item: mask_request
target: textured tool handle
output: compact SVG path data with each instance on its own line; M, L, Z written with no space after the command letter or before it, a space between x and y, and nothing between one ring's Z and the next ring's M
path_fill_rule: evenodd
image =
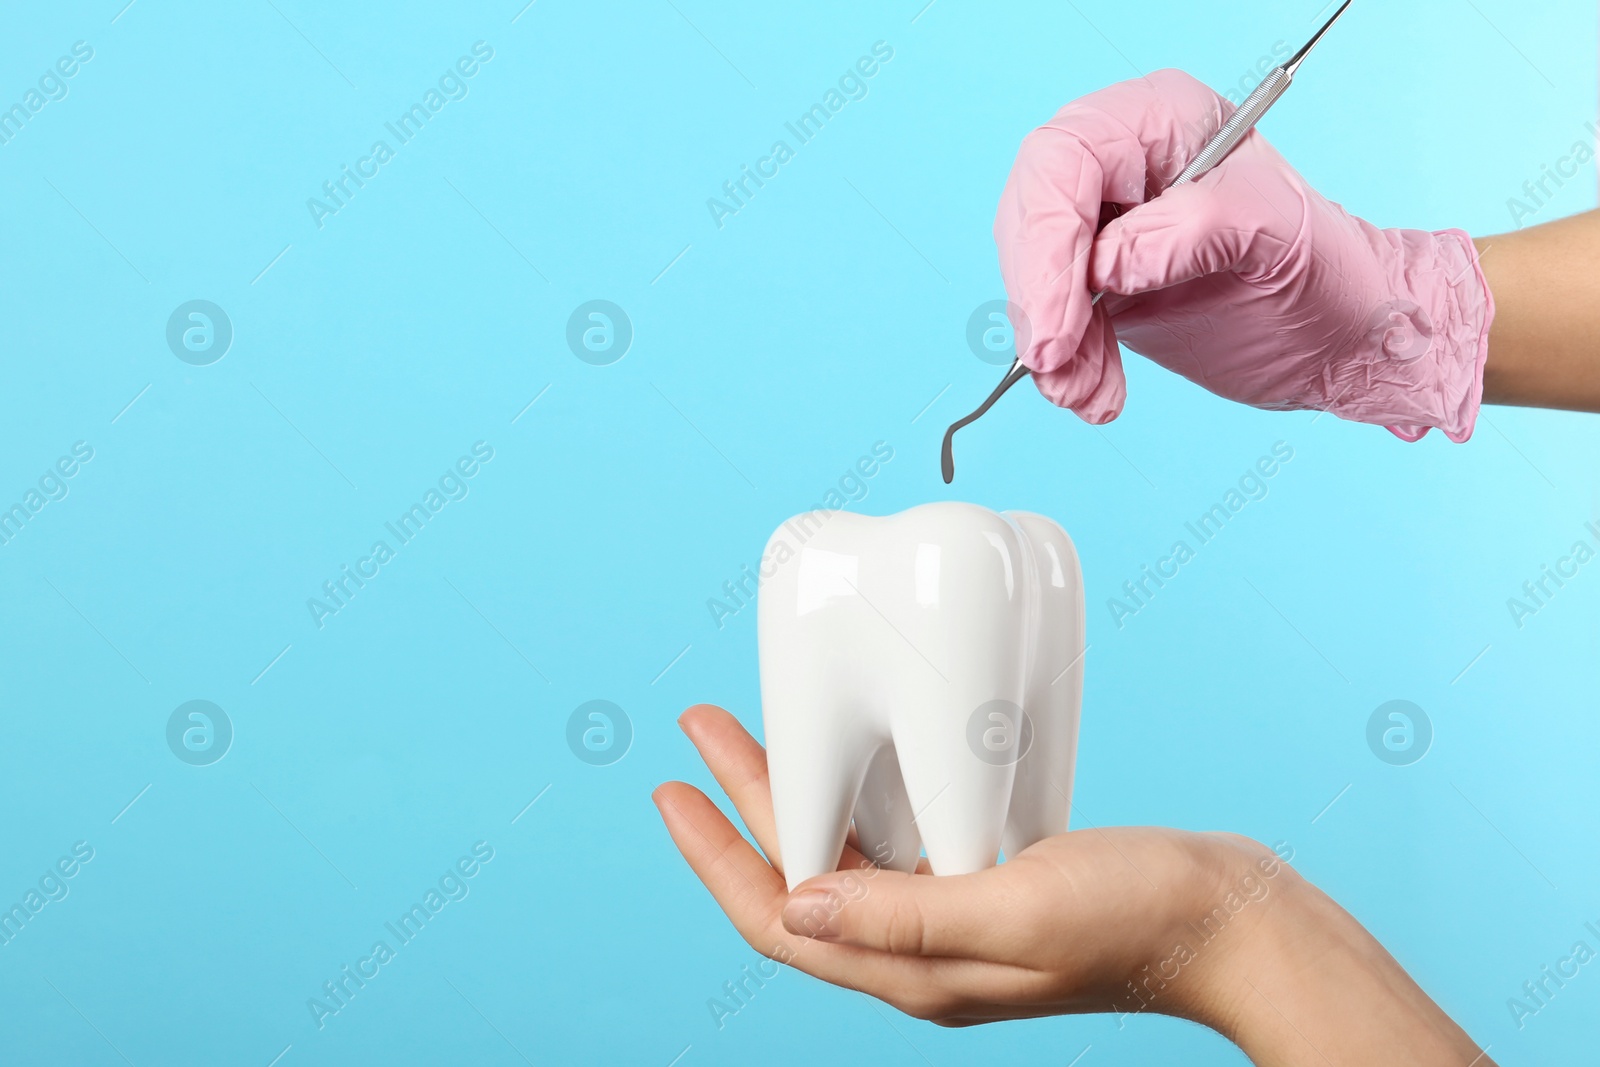
M1289 87L1293 76L1283 66L1272 72L1243 103L1169 188L1183 185L1198 179L1222 162L1253 128Z

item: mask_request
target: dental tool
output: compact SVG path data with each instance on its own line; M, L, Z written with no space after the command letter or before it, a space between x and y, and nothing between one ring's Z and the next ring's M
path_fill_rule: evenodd
M1164 187L1163 191L1196 181L1220 164L1251 131L1289 87L1300 66L1315 46L1347 10L1353 0L1346 0L1336 12L1296 54L1269 74L1173 182ZM941 471L945 484L951 484L954 476L953 437L956 432L981 417L1015 384L1031 372L1018 357L1000 384L974 411L950 425L943 438L941 454ZM1106 293L1098 292L1092 297L1091 306L1097 304Z

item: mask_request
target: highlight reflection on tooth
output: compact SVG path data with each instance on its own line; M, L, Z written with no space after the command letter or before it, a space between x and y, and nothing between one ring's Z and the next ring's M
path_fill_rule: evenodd
M758 621L763 714L779 846L788 886L837 868L852 817L864 855L885 867L910 872L924 848L935 874L969 873L994 864L1002 845L1008 856L1067 828L1081 695L1084 624L1081 573L1075 549L1065 532L1049 518L1022 512L1000 514L969 504L937 503L881 519L842 512L810 512L785 522L769 543L767 555L784 562L760 586Z

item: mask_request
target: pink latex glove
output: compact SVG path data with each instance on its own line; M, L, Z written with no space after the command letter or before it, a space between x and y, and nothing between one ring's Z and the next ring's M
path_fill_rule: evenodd
M1255 131L1222 164L1197 182L1152 197L1181 171L1235 109L1223 98L1182 71L1165 70L1082 97L1025 138L1001 198L994 229L1007 293L1026 315L1031 339L1020 355L1046 397L1097 425L1117 417L1127 395L1118 341L1218 395L1265 409L1322 409L1349 420L1384 425L1408 441L1437 427L1458 443L1470 437L1479 407L1493 301L1467 234L1377 228L1322 197ZM1111 291L1095 308L1089 302L1098 290Z

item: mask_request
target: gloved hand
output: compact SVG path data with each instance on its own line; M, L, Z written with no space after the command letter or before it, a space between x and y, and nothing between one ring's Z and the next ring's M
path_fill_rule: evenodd
M1082 97L1025 138L1001 198L994 229L1007 294L1028 318L1030 339L1020 355L1046 397L1095 424L1118 416L1126 394L1118 342L1222 396L1264 409L1323 409L1348 420L1384 425L1408 441L1437 427L1458 443L1470 437L1479 407L1493 301L1467 234L1377 228L1318 195L1257 132L1251 132L1225 161L1201 180L1157 196L1232 114L1233 105L1182 71L1165 70ZM1089 301L1101 289L1110 293L1094 308Z

